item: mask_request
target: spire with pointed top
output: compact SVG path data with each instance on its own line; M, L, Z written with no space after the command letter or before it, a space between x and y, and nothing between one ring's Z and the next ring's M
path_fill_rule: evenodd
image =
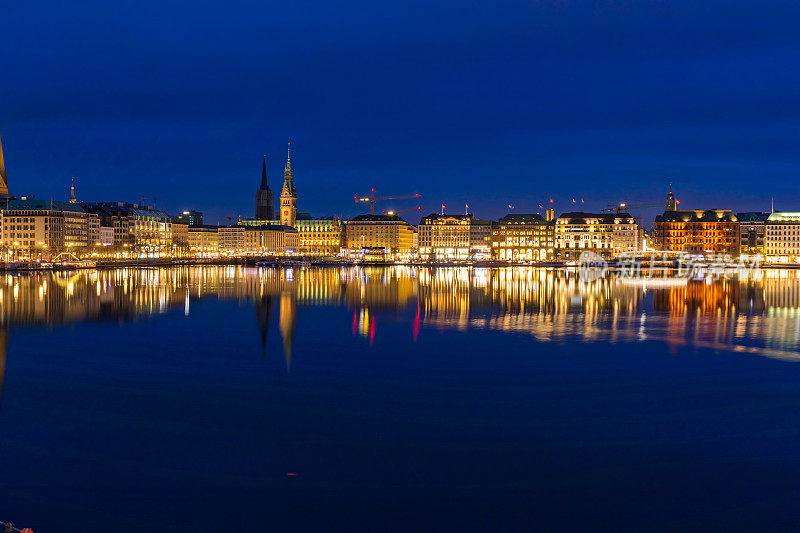
M263 156L262 167L262 176L260 190L268 189L267 179L266 164L266 155Z
M2 141L0 138L0 197L8 197L8 187L7 176L4 164L4 160L2 146Z
M280 197L280 224L286 226L294 226L296 221L297 203L297 197L292 174L290 155L290 142L287 151L287 159L284 174L284 181Z
M69 203L75 204L77 202L75 194L75 184L74 186L75 179L73 175L72 178L70 192L70 196Z
M266 155L264 155L262 162L262 169L261 184L255 195L255 216L256 220L272 220L274 213L274 193L269 187L267 182L266 161Z
M674 195L672 191L672 182L670 182L669 191L667 197L666 211L676 211L677 205Z
M287 196L296 197L296 193L295 188L293 182L293 176L291 167L290 152L290 143L288 143L287 154L287 159L284 172L284 182L282 190L281 196Z

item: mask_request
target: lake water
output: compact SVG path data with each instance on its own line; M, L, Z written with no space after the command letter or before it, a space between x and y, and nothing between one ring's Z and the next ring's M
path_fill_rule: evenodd
M589 282L569 271L527 269L337 268L281 271L236 267L188 267L1 276L0 287L0 518L42 532L99 531L235 531L361 529L493 529L594 530L794 529L800 524L800 280L795 271L762 271L741 279L625 279L610 273Z

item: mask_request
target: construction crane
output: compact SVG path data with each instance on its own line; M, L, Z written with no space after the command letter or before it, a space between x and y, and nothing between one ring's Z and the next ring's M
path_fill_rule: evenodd
M383 214L390 215L397 215L410 212L416 212L421 211L422 207L418 205L418 207L411 209L402 210L398 211L392 210L383 211Z
M626 212L631 209L636 209L655 208L662 207L665 205L662 203L654 203L650 204L644 203L636 203L632 204L623 202L618 204L610 204L605 208L600 210L603 212L615 212L619 213Z
M374 214L375 203L379 201L385 200L396 199L405 199L418 198L423 195L417 193L409 195L388 196L380 197L375 197L375 189L373 188L370 192L370 196L360 197L353 197L356 203L370 202L370 214Z

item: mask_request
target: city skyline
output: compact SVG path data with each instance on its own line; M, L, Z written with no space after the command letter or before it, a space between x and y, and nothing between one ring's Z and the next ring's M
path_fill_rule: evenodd
M223 215L217 215L218 225L223 226L222 218L245 220L273 220L280 222L279 210L275 205L275 190L269 186L269 174L267 166L267 154L262 156L261 176L256 193L255 209L251 208L251 213L239 213L234 217ZM564 215L577 211L585 213L622 212L621 208L627 207L624 202L607 204L595 209L587 208L583 195L578 198L574 196L563 202L557 202L551 197L545 198L532 209L527 211L517 209L515 204L507 204L505 215L509 216L517 214L534 213L544 216L549 209ZM653 221L657 219L662 208L673 211L679 202L673 194L673 188L671 180L664 200L651 203L630 202L630 210L646 229L651 229ZM436 212L432 211L427 215L420 204L422 195L418 193L410 195L375 199L384 201L379 212L395 215L395 209L386 209L383 205L386 201L400 205L412 203L416 206L411 209L400 208L400 214L414 212L415 214L402 217L414 225ZM75 176L71 176L68 198L42 198L33 193L17 194L9 188L3 158L2 137L0 137L0 175L5 196L35 198L39 200L62 201L66 200L70 203L88 202L84 199L76 200ZM694 211L727 209L740 213L749 213L792 212L799 208L775 209L775 198L771 196L769 209L757 209L752 211L740 210L735 206L680 206L680 210ZM289 184L294 203L292 209L296 212L300 212L297 206L297 195L293 182L293 172L291 168L291 142L289 142L286 162L283 167L283 180L276 180L284 186ZM457 216L464 214L481 216L465 203L462 213L455 209L448 209L445 203L440 203L441 214ZM329 209L320 216L348 220L365 213L364 208L349 217L333 214L334 210ZM137 204L137 200L113 198L114 199L88 200L89 203L106 202L115 202ZM151 196L149 200L144 194L138 205L157 207L157 195ZM194 212L207 213L202 205L179 210L175 214ZM361 197L357 195L354 199L356 204L367 203L368 197ZM559 203L563 203L567 206L559 209ZM270 216L257 216L260 214L270 213ZM375 194L374 187L371 191L373 198ZM643 215L641 210L648 214ZM499 220L502 216L493 219Z
M52 261L83 260L96 265L95 259L112 260L219 258L235 259L247 256L322 256L322 262L361 261L444 262L484 261L565 265L580 259L618 260L640 252L664 253L663 258L694 257L753 258L779 264L800 263L800 211L775 212L773 198L769 211L734 212L726 208L688 209L675 197L671 182L664 203L611 203L598 214L582 210L564 211L556 218L555 202L551 197L533 214L511 213L495 221L474 216L465 204L465 214L445 213L446 205L441 203L441 213L424 216L415 227L398 214L417 210L375 212L377 201L419 199L421 194L376 197L374 189L366 196L354 197L355 203L370 203L370 213L343 220L335 217L316 217L299 211L291 159L291 142L288 147L277 213L274 192L269 186L264 155L259 187L254 196L253 217L226 217L229 225L204 225L203 212L187 210L177 217L153 206L123 202L79 202L72 177L68 202L16 196L9 191L0 139L0 184L6 207L0 210L3 255L11 268L53 268ZM640 219L628 211L663 207L663 214L655 216L652 234L647 233ZM571 198L573 209L584 206L584 199Z
M22 51L7 57L5 103L0 113L8 173L14 190L42 198L67 199L71 176L75 175L78 196L88 200L158 198L159 207L172 212L201 208L211 219L249 213L265 151L269 175L279 177L282 148L287 138L295 144L300 211L349 217L364 211L349 200L374 188L382 194L422 193L423 212L436 212L441 202L460 213L465 203L481 216L497 219L513 204L516 212L535 212L538 204L552 196L565 211L572 197L583 197L588 210L623 201L657 202L671 181L687 208L734 206L741 211L766 210L773 196L779 211L800 203L794 182L800 166L795 150L800 105L794 91L800 40L793 28L799 6L785 1L757 7L746 2L601 4L539 3L475 4L453 17L455 5L413 2L397 8L359 3L334 6L316 2L302 6L276 4L183 8L175 4L122 6L112 12L87 6L76 9L54 3L7 6L8 29L0 37L0 45Z

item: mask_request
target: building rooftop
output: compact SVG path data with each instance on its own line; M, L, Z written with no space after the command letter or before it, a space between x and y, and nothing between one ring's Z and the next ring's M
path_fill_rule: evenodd
M397 215L379 214L366 214L362 215L359 215L350 219L349 222L368 221L396 221L407 222L403 219Z
M284 225L276 224L265 224L261 225L243 225L239 227L244 227L246 231L265 230L274 231L295 232L299 231L293 227Z
M171 219L176 218L171 215L163 211L154 209L132 208L128 208L129 214L138 216L149 217L162 218Z
M474 216L471 214L448 214L432 213L422 218L422 221L430 220L428 221L439 220L451 219L460 220L471 220Z
M796 222L800 221L800 212L772 212L768 218L768 222Z
M707 210L688 210L666 211L662 214L655 217L655 222L734 222L738 221L737 217L730 210L718 209L709 209Z
M85 210L91 213L96 214L102 217L110 217L115 216L120 212L121 208L105 205L95 204L81 204L84 209Z
M625 218L633 219L634 217L627 212L613 213L601 213L599 214L583 212L567 212L561 214L558 218L559 220L568 219L567 224L587 224L586 219L597 219L603 223L613 224L616 219Z
M207 230L215 230L215 231L219 229L219 226L215 225L211 225L203 224L199 225L190 226L188 231Z
M9 199L4 207L0 201L0 208L11 209L47 210L52 210L84 213L87 211L78 204L75 204L64 201L29 199Z
M537 213L526 214L520 213L513 214L508 214L498 220L499 224L542 224L547 223L544 217Z
M736 215L740 222L763 222L767 220L772 213L768 212L741 212Z

